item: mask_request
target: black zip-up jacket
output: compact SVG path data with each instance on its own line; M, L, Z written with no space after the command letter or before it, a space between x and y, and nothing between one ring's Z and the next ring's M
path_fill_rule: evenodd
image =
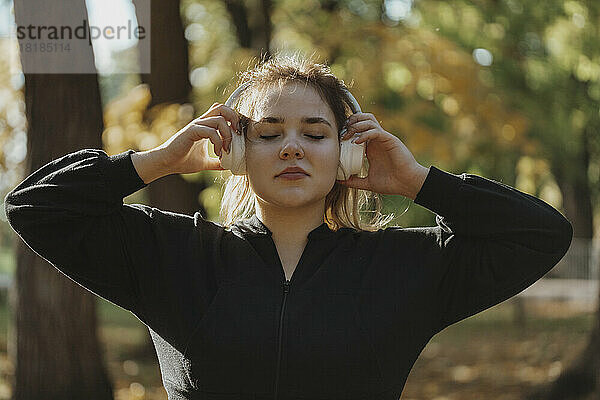
M540 279L562 258L571 243L572 225L556 210L537 198L503 184L471 174L454 175L432 166L415 202L436 213L436 226L411 228L390 227L373 232L360 232L345 228L332 232L325 223L308 233L308 242L291 280L287 282L270 231L256 216L236 222L229 230L196 214L192 217L138 204L123 204L124 197L146 186L135 170L130 157L132 150L109 157L103 150L85 149L62 156L35 171L5 197L7 220L27 245L68 277L103 298L132 312L148 327L158 355L162 379L170 400L181 399L398 399L414 362L431 337L446 327L512 297Z

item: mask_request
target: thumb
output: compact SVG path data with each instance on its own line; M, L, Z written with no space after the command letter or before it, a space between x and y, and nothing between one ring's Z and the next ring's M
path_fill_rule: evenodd
M207 160L206 170L225 170L222 166L220 160L221 159L210 157L208 161Z
M342 184L348 187L366 190L369 190L367 179L368 178L361 178L355 175L353 175L348 178L349 179L338 181Z

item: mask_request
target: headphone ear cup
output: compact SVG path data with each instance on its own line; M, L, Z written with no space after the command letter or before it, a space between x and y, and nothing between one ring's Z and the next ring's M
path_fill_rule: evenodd
M223 150L220 158L221 164L224 169L231 170L232 174L237 175L246 175L245 150L245 140L244 136L233 132L232 140L230 147L230 152L228 153Z
M340 166L337 172L337 180L346 180L352 175L360 173L365 155L365 142L359 144L353 143L352 143L350 139L341 141L340 152Z

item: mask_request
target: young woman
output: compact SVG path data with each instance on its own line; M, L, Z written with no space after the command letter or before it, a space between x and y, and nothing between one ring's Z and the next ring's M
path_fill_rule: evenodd
M98 149L84 149L58 158L33 173L6 196L6 214L13 229L37 253L70 278L96 294L134 313L148 328L154 342L168 399L398 399L414 362L431 337L448 326L513 297L547 273L566 253L572 237L572 226L559 212L539 199L501 183L470 174L457 175L420 165L400 139L383 129L371 113L348 114L342 100L344 86L327 67L307 61L277 57L242 75L250 85L234 108L217 103L154 150L139 152L129 151L111 156ZM209 156L205 145L210 139L219 155L228 150L234 134L245 137L246 174L230 177L221 208L223 224L207 221L198 213L191 217L138 204L123 204L123 198L167 174L223 169L219 160ZM381 213L366 222L359 218L360 207L378 193L402 195L436 213L436 226L415 228L387 227ZM368 176L336 182L341 141L358 137L357 142L367 143Z

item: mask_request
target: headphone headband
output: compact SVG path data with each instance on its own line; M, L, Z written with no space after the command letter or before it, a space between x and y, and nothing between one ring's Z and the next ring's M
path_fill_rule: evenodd
M342 88L345 94L345 98L346 102L350 107L353 113L361 113L361 108L357 101L348 89ZM225 103L226 106L233 108L233 105L243 90L244 91L250 84L250 82L245 82L236 88L232 94L229 97Z

